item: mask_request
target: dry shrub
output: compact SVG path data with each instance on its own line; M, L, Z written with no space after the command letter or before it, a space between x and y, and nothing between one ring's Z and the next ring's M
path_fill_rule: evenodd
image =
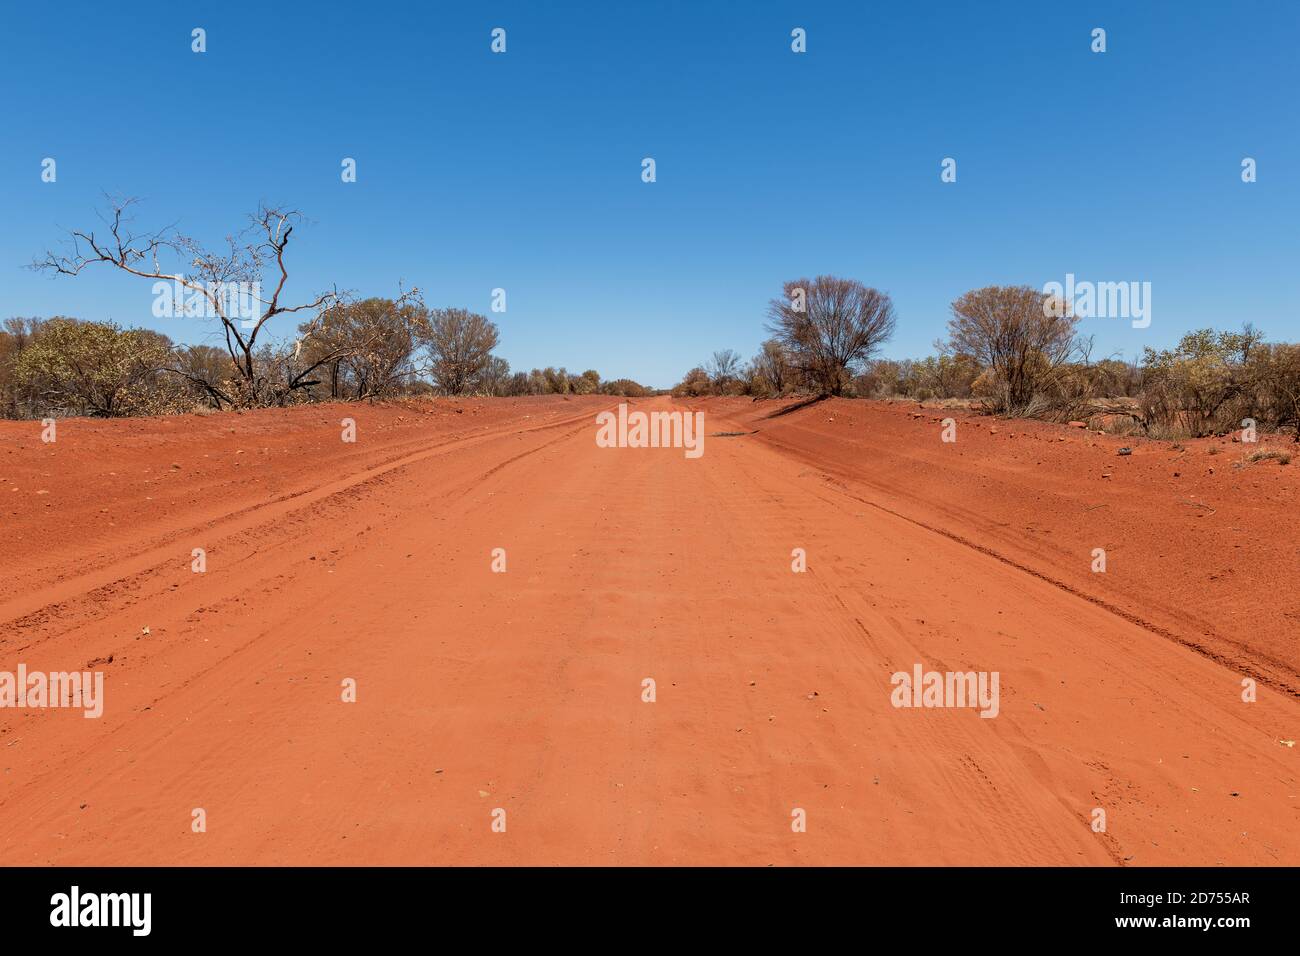
M1268 460L1277 460L1280 465L1288 465L1291 461L1292 456L1290 454L1273 449L1255 451L1247 457L1247 461L1253 463Z
M1255 416L1260 422L1278 427L1294 427L1296 441L1300 443L1300 345L1292 344L1262 345L1252 350L1247 365L1248 375L1256 412Z
M172 356L170 343L164 336L143 330L124 330L111 323L86 322L58 317L42 324L30 343L19 355L13 367L13 379L39 412L107 417L171 411L185 393L183 386L167 381L162 372Z

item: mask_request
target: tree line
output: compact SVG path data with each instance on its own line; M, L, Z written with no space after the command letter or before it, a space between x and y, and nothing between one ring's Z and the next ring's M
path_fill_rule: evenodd
M1053 296L1028 286L992 286L968 291L951 303L946 337L934 342L936 354L918 360L887 360L876 355L894 334L897 319L890 296L855 280L823 276L786 282L781 296L768 303L767 339L748 362L731 349L715 352L708 361L690 370L672 391L676 396L737 395L767 398L795 395L924 400L966 400L992 414L1059 421L1100 419L1109 427L1169 438L1224 434L1252 420L1260 427L1293 428L1300 442L1300 344L1267 342L1263 334L1248 323L1239 331L1193 330L1171 349L1146 348L1139 360L1125 362L1113 356L1094 359L1094 338L1078 334L1079 317Z
M220 345L179 345L159 332L67 317L7 319L0 330L0 403L7 418L67 415L115 416L292 405L321 400L360 400L424 394L469 395L607 394L637 396L651 391L628 379L604 381L595 369L574 374L561 367L512 372L507 361L495 354L500 330L486 316L461 308L430 308L417 288L393 296L358 299L332 288L294 303L285 296L290 277L286 251L302 216L294 210L263 206L250 216L247 230L213 250L173 228L141 233L134 228L134 200L111 200L102 229L71 230L62 248L45 252L31 267L58 276L77 276L89 268L112 268L163 289L173 283L189 300L177 314L197 313L213 320ZM272 339L267 323L280 316L303 317L290 338ZM245 301L253 310L245 315L222 289L252 289Z
M112 416L291 405L322 400L361 400L425 394L505 396L596 393L634 397L657 393L629 379L606 381L593 369L573 374L563 367L514 371L496 352L500 331L489 318L464 308L429 308L417 288L362 300L333 288L296 300L288 298L288 248L302 217L296 210L263 205L219 248L209 248L173 227L139 233L134 226L136 200L111 200L99 229L70 230L63 245L34 260L32 268L57 276L77 276L89 268L109 268L156 285L172 283L214 323L217 345L179 345L157 332L71 318L10 318L0 329L0 407L7 418L64 415ZM671 390L677 396L746 395L758 398L794 395L967 400L992 413L1065 421L1103 414L1156 437L1221 434L1251 418L1261 427L1293 427L1300 442L1300 345L1268 342L1250 324L1235 332L1206 329L1188 332L1172 350L1147 349L1137 362L1093 358L1093 340L1078 333L1079 318L1054 297L1028 286L991 286L968 291L951 303L946 337L935 342L936 354L917 360L885 360L877 355L897 329L890 295L852 279L825 275L789 281L767 307L767 339L748 362L730 348L716 352ZM275 340L267 323L288 316L297 320L295 334ZM220 291L232 287L255 289L238 305Z
M555 394L603 394L639 397L653 392L630 379L603 380L595 369L576 374L561 367L512 372L507 361L489 350L498 337L495 325L482 316L462 309L425 309L391 299L373 298L338 304L311 337L259 344L250 357L260 402L248 402L244 378L234 370L227 350L209 345L179 345L160 332L59 316L48 319L13 317L0 324L0 416L13 419L69 416L113 417L227 410L240 407L283 406L318 401L351 401L425 395L521 396Z

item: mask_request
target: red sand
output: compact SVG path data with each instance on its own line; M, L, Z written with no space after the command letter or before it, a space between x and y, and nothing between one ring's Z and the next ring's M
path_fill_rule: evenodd
M598 449L594 415L618 400L580 397L340 405L173 419L61 422L56 444L41 444L39 423L0 423L0 669L103 669L107 701L101 720L66 710L0 710L0 862L7 864L1300 864L1300 790L1292 741L1300 736L1300 656L1296 650L1297 468L1266 462L1236 468L1243 446L1199 441L1172 446L905 405L830 400L773 420L774 402L637 400L636 409L703 408L706 417L708 439L697 461L674 449ZM889 677L918 663L930 669L1000 672L1000 714L983 720L971 709L895 709ZM941 444L939 418L958 419L958 442ZM340 418L357 420L357 443L340 442ZM791 573L791 549L807 549L808 573ZM1242 702L1242 676L1258 679L1258 702ZM1107 549L1107 573L1090 573L1093 547ZM508 572L491 573L491 549L507 550ZM191 549L206 549L207 572L191 572ZM807 811L807 833L791 832L793 809ZM1107 811L1106 833L1089 828L1095 807ZM357 681L357 702L341 701L343 679ZM191 832L193 809L206 811L207 832ZM507 832L492 832L493 809L506 810ZM656 702L641 701L643 679L657 681Z

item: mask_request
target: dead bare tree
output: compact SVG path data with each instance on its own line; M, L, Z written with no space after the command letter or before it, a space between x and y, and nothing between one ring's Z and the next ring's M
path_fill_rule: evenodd
M785 298L770 300L768 330L787 352L791 366L825 395L840 395L850 378L849 371L860 366L894 333L895 317L892 301L887 294L856 281L829 276L820 276L815 279L798 279L784 284Z
M34 269L75 277L91 264L104 263L140 278L172 282L194 294L221 323L226 346L243 396L221 396L242 404L257 405L268 403L268 382L257 372L257 340L266 324L276 316L315 311L318 315L341 298L336 289L317 296L311 301L292 306L282 304L281 297L289 276L284 255L295 226L304 219L297 210L262 205L250 217L250 225L238 236L226 236L224 252L207 251L195 238L180 233L174 225L140 236L131 229L136 198L109 199L109 215L100 214L108 233L72 229L65 253L49 251L31 264ZM256 303L251 316L233 315L231 289L239 289L249 303ZM193 274L165 271L161 262L168 257L186 261ZM272 269L274 288L269 299L261 297L263 272Z
M1044 293L1029 286L992 286L966 292L952 303L948 346L952 351L971 355L994 374L997 391L994 401L994 410L1023 415L1037 394L1056 382L1067 363L1079 350L1075 330L1079 319Z
M705 364L705 369L710 378L715 392L720 395L726 394L729 385L738 378L741 366L741 356L732 349L726 349L713 352L711 359Z

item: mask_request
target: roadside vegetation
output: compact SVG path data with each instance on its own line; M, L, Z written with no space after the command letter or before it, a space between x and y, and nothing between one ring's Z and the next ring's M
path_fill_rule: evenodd
M562 366L518 372L496 353L500 330L487 316L458 307L429 307L419 289L399 289L390 297L359 298L334 288L291 299L290 242L303 217L295 210L263 206L249 217L246 230L213 250L171 227L147 234L134 231L135 200L112 201L99 229L70 231L61 249L48 251L31 266L55 277L76 277L88 269L116 269L128 281L151 283L155 304L169 285L175 288L173 315L209 325L208 343L182 345L155 331L66 317L6 319L0 327L0 413L9 418L79 415L105 417L286 406L312 402L379 400L406 396L651 395L660 393L625 378L606 380L594 369L572 372ZM1224 434L1253 422L1258 429L1290 429L1300 443L1300 344L1270 343L1250 324L1237 331L1189 331L1172 350L1147 349L1136 361L1093 357L1093 340L1078 333L1078 318L1030 286L992 286L968 291L951 303L946 337L935 342L935 354L910 361L880 358L897 325L890 295L855 280L826 275L789 281L767 307L767 338L749 360L730 348L716 351L671 390L675 396L844 397L960 403L997 415L1080 422L1116 433L1172 439ZM251 288L238 311L220 289ZM289 318L293 333L276 339L268 323Z
M1268 343L1262 332L1247 324L1239 331L1196 330L1185 334L1174 349L1147 349L1137 361L1093 357L1093 339L1077 334L1078 319L1031 286L994 286L968 291L951 304L946 338L935 342L936 354L915 360L883 359L877 355L894 331L894 311L888 295L853 281L826 276L789 282L769 307L768 338L747 362L731 350L720 351L685 375L671 393L682 398L715 395L816 398L833 396L962 404L992 414L1062 422L1079 421L1106 431L1168 439L1222 435L1253 422L1258 429L1291 430L1300 443L1300 344Z
M252 353L252 378L258 398L245 387L249 381L223 348L209 345L178 345L162 333L58 316L49 319L9 318L0 327L0 416L11 419L74 416L108 417L189 413L260 407L279 407L321 401L356 401L432 395L477 396L579 395L590 394L642 397L656 392L628 379L604 380L596 370L573 373L562 367L513 372L506 361L492 352L497 340L496 326L483 316L460 309L431 310L394 299L373 298L336 305L311 332L285 342L265 342Z
M67 317L6 319L0 328L0 414L10 419L76 415L106 417L285 406L321 401L360 401L424 395L509 396L594 393L638 397L654 392L629 379L604 380L596 369L574 374L563 367L515 371L498 355L499 329L488 317L462 308L431 308L418 289L402 290L392 297L357 298L334 288L291 301L290 240L303 218L297 211L264 206L251 215L246 230L213 250L173 228L143 234L134 230L135 200L111 201L100 230L71 230L61 248L45 252L31 267L56 277L76 277L88 269L114 269L142 284L155 301L163 295L176 317L209 323L209 344L180 345L159 332ZM277 317L292 317L297 329L288 337L274 338L268 323ZM225 293L231 289L249 290L238 299Z

